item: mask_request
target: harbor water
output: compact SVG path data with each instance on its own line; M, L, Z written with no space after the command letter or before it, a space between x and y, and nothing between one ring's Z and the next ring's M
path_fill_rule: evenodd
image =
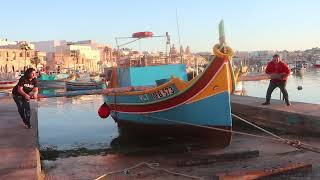
M303 102L309 103L320 104L320 94L319 96L320 88L320 68L309 68L302 74L294 74L290 76L287 82L287 88L290 100L292 101ZM259 97L265 97L268 86L270 80L264 80L260 81L243 81L241 85L243 90L242 94L250 96ZM272 94L272 99L280 99L280 91L277 87ZM298 88L300 85L302 88L300 91Z
M103 97L100 95L90 95L86 96L68 97L48 98L40 101L38 110L39 128L39 141L41 149L45 149L50 148L60 150L69 150L81 148L93 149L110 148L111 142L119 136L117 126L112 118L102 119L98 116L97 111L100 106L103 102ZM320 97L317 92L320 92L320 69L316 69L312 68L307 70L303 75L294 75L290 76L287 85L287 87L291 101L295 101L320 104ZM270 80L264 80L262 81L250 81L242 82L242 88L245 95L260 97L264 97ZM279 99L279 89L276 89L273 93L272 98L275 99ZM297 89L298 86L302 86L302 90Z

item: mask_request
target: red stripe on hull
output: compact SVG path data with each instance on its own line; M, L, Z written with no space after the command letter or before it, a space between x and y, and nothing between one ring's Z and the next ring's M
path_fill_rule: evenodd
M315 64L314 66L318 68L320 68L320 64Z
M151 104L135 105L120 105L110 104L111 111L112 110L113 110L125 112L152 112L161 110L176 106L178 104L182 103L186 101L192 97L204 88L209 83L212 78L218 71L223 64L229 60L219 59L215 59L213 63L208 68L199 80L189 89L182 94L161 102Z
M133 137L149 138L162 137L170 137L179 138L184 140L191 139L196 139L203 143L214 146L220 147L224 147L228 146L231 142L232 136L232 132L226 132L217 130L209 129L198 127L187 125L154 125L140 124L121 120L117 122L120 131L120 135L124 136ZM225 130L230 130L233 129L229 126L211 126L213 127Z
M12 82L11 81L9 82L0 82L0 85L5 85L12 84L16 84L17 82L16 81Z

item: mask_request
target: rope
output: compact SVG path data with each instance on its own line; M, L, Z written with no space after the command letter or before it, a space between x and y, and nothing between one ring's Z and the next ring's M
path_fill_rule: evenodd
M229 130L213 127L209 127L209 126L193 124L191 123L178 121L166 119L167 118L154 117L156 116L143 115L143 116L152 118L161 120L165 120L166 121L180 124L193 126L198 127L214 130L222 131L223 132L230 132L236 134L245 135L255 137L263 138L265 139L277 141L281 141L281 140L274 138L258 135L252 134L247 133L238 131Z
M260 127L240 117L236 115L232 114L232 116L250 125L251 125L256 128L268 134L281 140L285 143L289 145L298 149L302 149L318 153L320 153L320 148L306 143L302 143L301 141L297 140L295 140L285 139ZM304 146L310 146L308 147L302 147Z
M137 164L128 168L123 169L121 170L110 172L107 173L95 179L96 180L101 180L101 179L113 174L123 173L125 174L129 174L130 172L130 170L134 169L140 166L145 165L149 168L154 170L167 172L167 173L179 176L182 176L188 178L195 179L204 180L203 178L195 176L193 176L181 173L171 171L164 168L159 168L160 164L158 163L153 163L141 162Z
M185 122L178 121L166 119L167 118L154 117L156 116L143 115L143 116L152 118L157 119L164 120L166 121L180 124L193 126L198 127L215 130L226 132L230 132L232 133L250 136L255 137L262 138L275 141L279 141L298 149L301 149L311 151L316 153L320 153L320 148L309 144L303 143L297 140L295 140L285 139L266 130L240 117L233 114L231 115L258 129L274 137L275 138L252 134L238 131L229 130L213 127L212 127ZM301 145L310 146L308 147L304 147Z
M142 115L142 116L163 120L170 122L198 127L209 129L238 134L262 138L270 140L279 141L283 142L288 145L295 148L309 151L317 153L320 153L320 148L306 143L302 143L301 141L297 140L295 140L285 139L266 130L240 117L236 115L232 114L233 117L237 118L242 121L272 136L273 136L273 138L264 136L247 133L237 131L229 130L218 128L201 125L178 121L166 119L167 118L154 117L156 116ZM192 176L185 174L171 171L164 168L156 168L161 164L157 163L151 163L141 162L131 167L120 170L107 173L95 179L96 180L100 180L103 178L107 177L108 175L115 174L123 172L125 174L130 174L129 170L136 168L142 165L145 165L151 169L161 171L167 172L167 173L179 176L187 177L188 178L204 180L203 178L195 176ZM303 147L303 145L306 146L310 146L308 147Z
M236 115L232 114L232 116L250 125L268 134L283 141L285 141L285 139L280 137L281 136L278 136L260 127L242 118Z

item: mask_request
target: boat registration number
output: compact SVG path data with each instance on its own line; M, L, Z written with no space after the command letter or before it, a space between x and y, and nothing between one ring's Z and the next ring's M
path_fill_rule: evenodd
M166 97L175 93L174 89L173 88L169 86L169 87L164 88L158 91L151 93L151 95L153 98L154 99L159 99L165 97Z

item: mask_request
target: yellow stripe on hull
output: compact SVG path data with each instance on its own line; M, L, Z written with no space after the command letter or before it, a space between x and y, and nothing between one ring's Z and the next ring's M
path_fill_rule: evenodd
M221 68L218 73L214 78L207 86L204 90L191 99L188 103L192 103L206 98L209 96L212 96L226 91L231 92L232 88L232 81L229 66L226 62ZM227 80L229 83L226 83Z

